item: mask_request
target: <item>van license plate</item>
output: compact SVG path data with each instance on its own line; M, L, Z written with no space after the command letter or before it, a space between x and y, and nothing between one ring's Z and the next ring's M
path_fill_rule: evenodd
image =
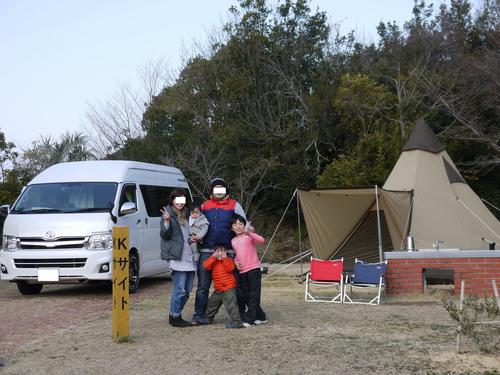
M38 269L38 281L43 282L58 282L59 280L59 269L57 268L42 268Z

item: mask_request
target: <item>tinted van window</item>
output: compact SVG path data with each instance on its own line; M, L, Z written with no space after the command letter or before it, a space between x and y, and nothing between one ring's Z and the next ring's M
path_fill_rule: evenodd
M169 198L170 194L174 187L168 187L145 185L140 185L140 189L145 203L147 212L149 217L160 217L161 215L160 209L164 206L169 205ZM190 193L185 189L188 204L190 201Z

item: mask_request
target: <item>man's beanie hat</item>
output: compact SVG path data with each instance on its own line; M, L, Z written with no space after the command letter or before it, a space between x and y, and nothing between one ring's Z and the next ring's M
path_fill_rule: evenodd
M226 184L225 180L219 177L216 177L218 178L214 178L210 183L211 189L212 191L214 187L218 185L222 186L227 188L227 184Z

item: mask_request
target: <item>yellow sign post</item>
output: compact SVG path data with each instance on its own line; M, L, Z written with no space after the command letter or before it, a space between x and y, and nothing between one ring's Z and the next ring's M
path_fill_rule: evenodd
M129 331L129 253L129 231L128 227L113 227L112 238L113 236L112 287L112 296L113 300L112 315L112 334L114 342L124 342L128 341Z

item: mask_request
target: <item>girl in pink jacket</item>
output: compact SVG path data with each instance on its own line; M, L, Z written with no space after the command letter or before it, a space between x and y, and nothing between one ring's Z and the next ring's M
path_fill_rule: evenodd
M238 284L237 288L238 296L238 304L244 327L249 327L267 323L267 317L261 306L261 281L262 277L259 259L255 244L263 244L265 241L263 237L255 233L253 227L246 228L246 219L242 216L235 214L232 219L232 229L236 236L232 239L231 243L236 255L235 258L235 264L238 270Z

